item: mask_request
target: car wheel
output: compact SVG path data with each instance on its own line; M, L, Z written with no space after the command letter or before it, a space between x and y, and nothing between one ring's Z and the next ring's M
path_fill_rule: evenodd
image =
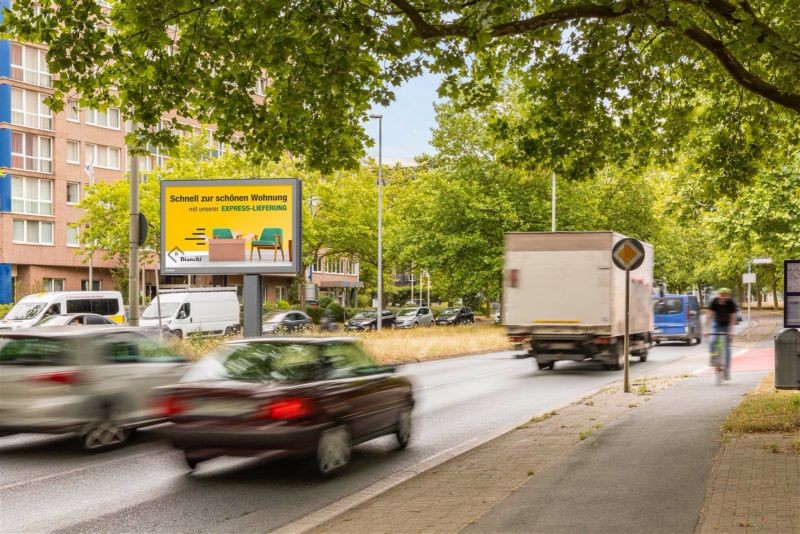
M412 433L412 412L410 408L407 408L402 411L398 419L396 434L395 434L400 448L405 450L410 442Z
M227 336L232 336L234 333L234 329L231 327L227 327L224 332L224 335Z
M124 444L130 437L131 431L121 426L116 422L111 419L109 410L105 410L102 416L96 420L89 423L83 428L79 436L81 447L86 451L97 452L109 449Z
M656 340L655 343L657 345L658 345L662 342L660 340Z
M419 323L415 321L413 325L413 328L417 328L419 325Z
M351 442L349 434L344 426L340 426L323 431L318 440L316 458L318 471L323 475L328 476L334 474L342 469L349 463L351 452Z
M178 329L179 330L171 330L170 333L173 336L178 339L182 339L183 335L182 331Z
M547 362L537 362L537 367L538 365L539 370L543 370L547 369L549 370L553 370L555 366L555 361L549 361Z

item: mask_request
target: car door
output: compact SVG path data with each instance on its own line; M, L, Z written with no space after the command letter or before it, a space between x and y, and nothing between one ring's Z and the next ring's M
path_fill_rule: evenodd
M364 437L376 434L396 424L403 401L402 394L390 378L391 374L379 365L356 344L336 342L321 347L321 355L329 369L328 380L337 385L343 400L349 404L348 423L354 438Z
M131 423L137 423L157 418L156 410L150 399L150 393L153 388L176 383L189 367L186 361L157 340L135 332L122 332L103 336L98 343L98 351L101 361L94 371L103 382L102 388L110 395L109 402L113 402L115 410L115 417Z

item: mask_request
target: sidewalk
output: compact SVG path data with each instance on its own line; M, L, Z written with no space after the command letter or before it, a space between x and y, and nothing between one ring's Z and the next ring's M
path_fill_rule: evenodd
M780 456L761 448L765 454L754 460L751 449L734 449L720 458L720 425L725 416L764 375L769 358L760 348L734 359L733 381L717 388L712 375L670 377L634 384L634 393L624 395L618 387L609 388L519 428L393 488L317 527L314 532L563 532L694 532L727 532L774 531L800 533L800 511L796 481L800 480L800 457L788 451ZM706 481L710 473L708 496L717 482L723 487L714 498L706 496ZM707 521L698 526L701 508ZM746 476L753 484L739 483Z

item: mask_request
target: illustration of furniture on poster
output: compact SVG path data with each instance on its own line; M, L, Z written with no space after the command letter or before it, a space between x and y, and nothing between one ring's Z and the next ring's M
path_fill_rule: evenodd
M273 261L277 261L277 254L279 249L280 251L282 260L285 260L283 245L283 233L281 228L263 228L258 239L251 242L250 261L253 259L253 251L257 252L259 261L261 258L261 250L274 250Z
M214 228L212 231L212 238L208 239L209 261L245 261L246 257L246 241L250 236L242 237L241 232L234 232L227 228Z

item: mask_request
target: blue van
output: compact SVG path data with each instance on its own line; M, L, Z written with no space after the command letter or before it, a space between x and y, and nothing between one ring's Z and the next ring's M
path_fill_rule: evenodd
M700 344L702 337L702 314L696 295L665 295L654 297L653 303L654 307L654 318L655 328L653 338L657 344L663 341L683 341L688 345L692 345L695 340Z

